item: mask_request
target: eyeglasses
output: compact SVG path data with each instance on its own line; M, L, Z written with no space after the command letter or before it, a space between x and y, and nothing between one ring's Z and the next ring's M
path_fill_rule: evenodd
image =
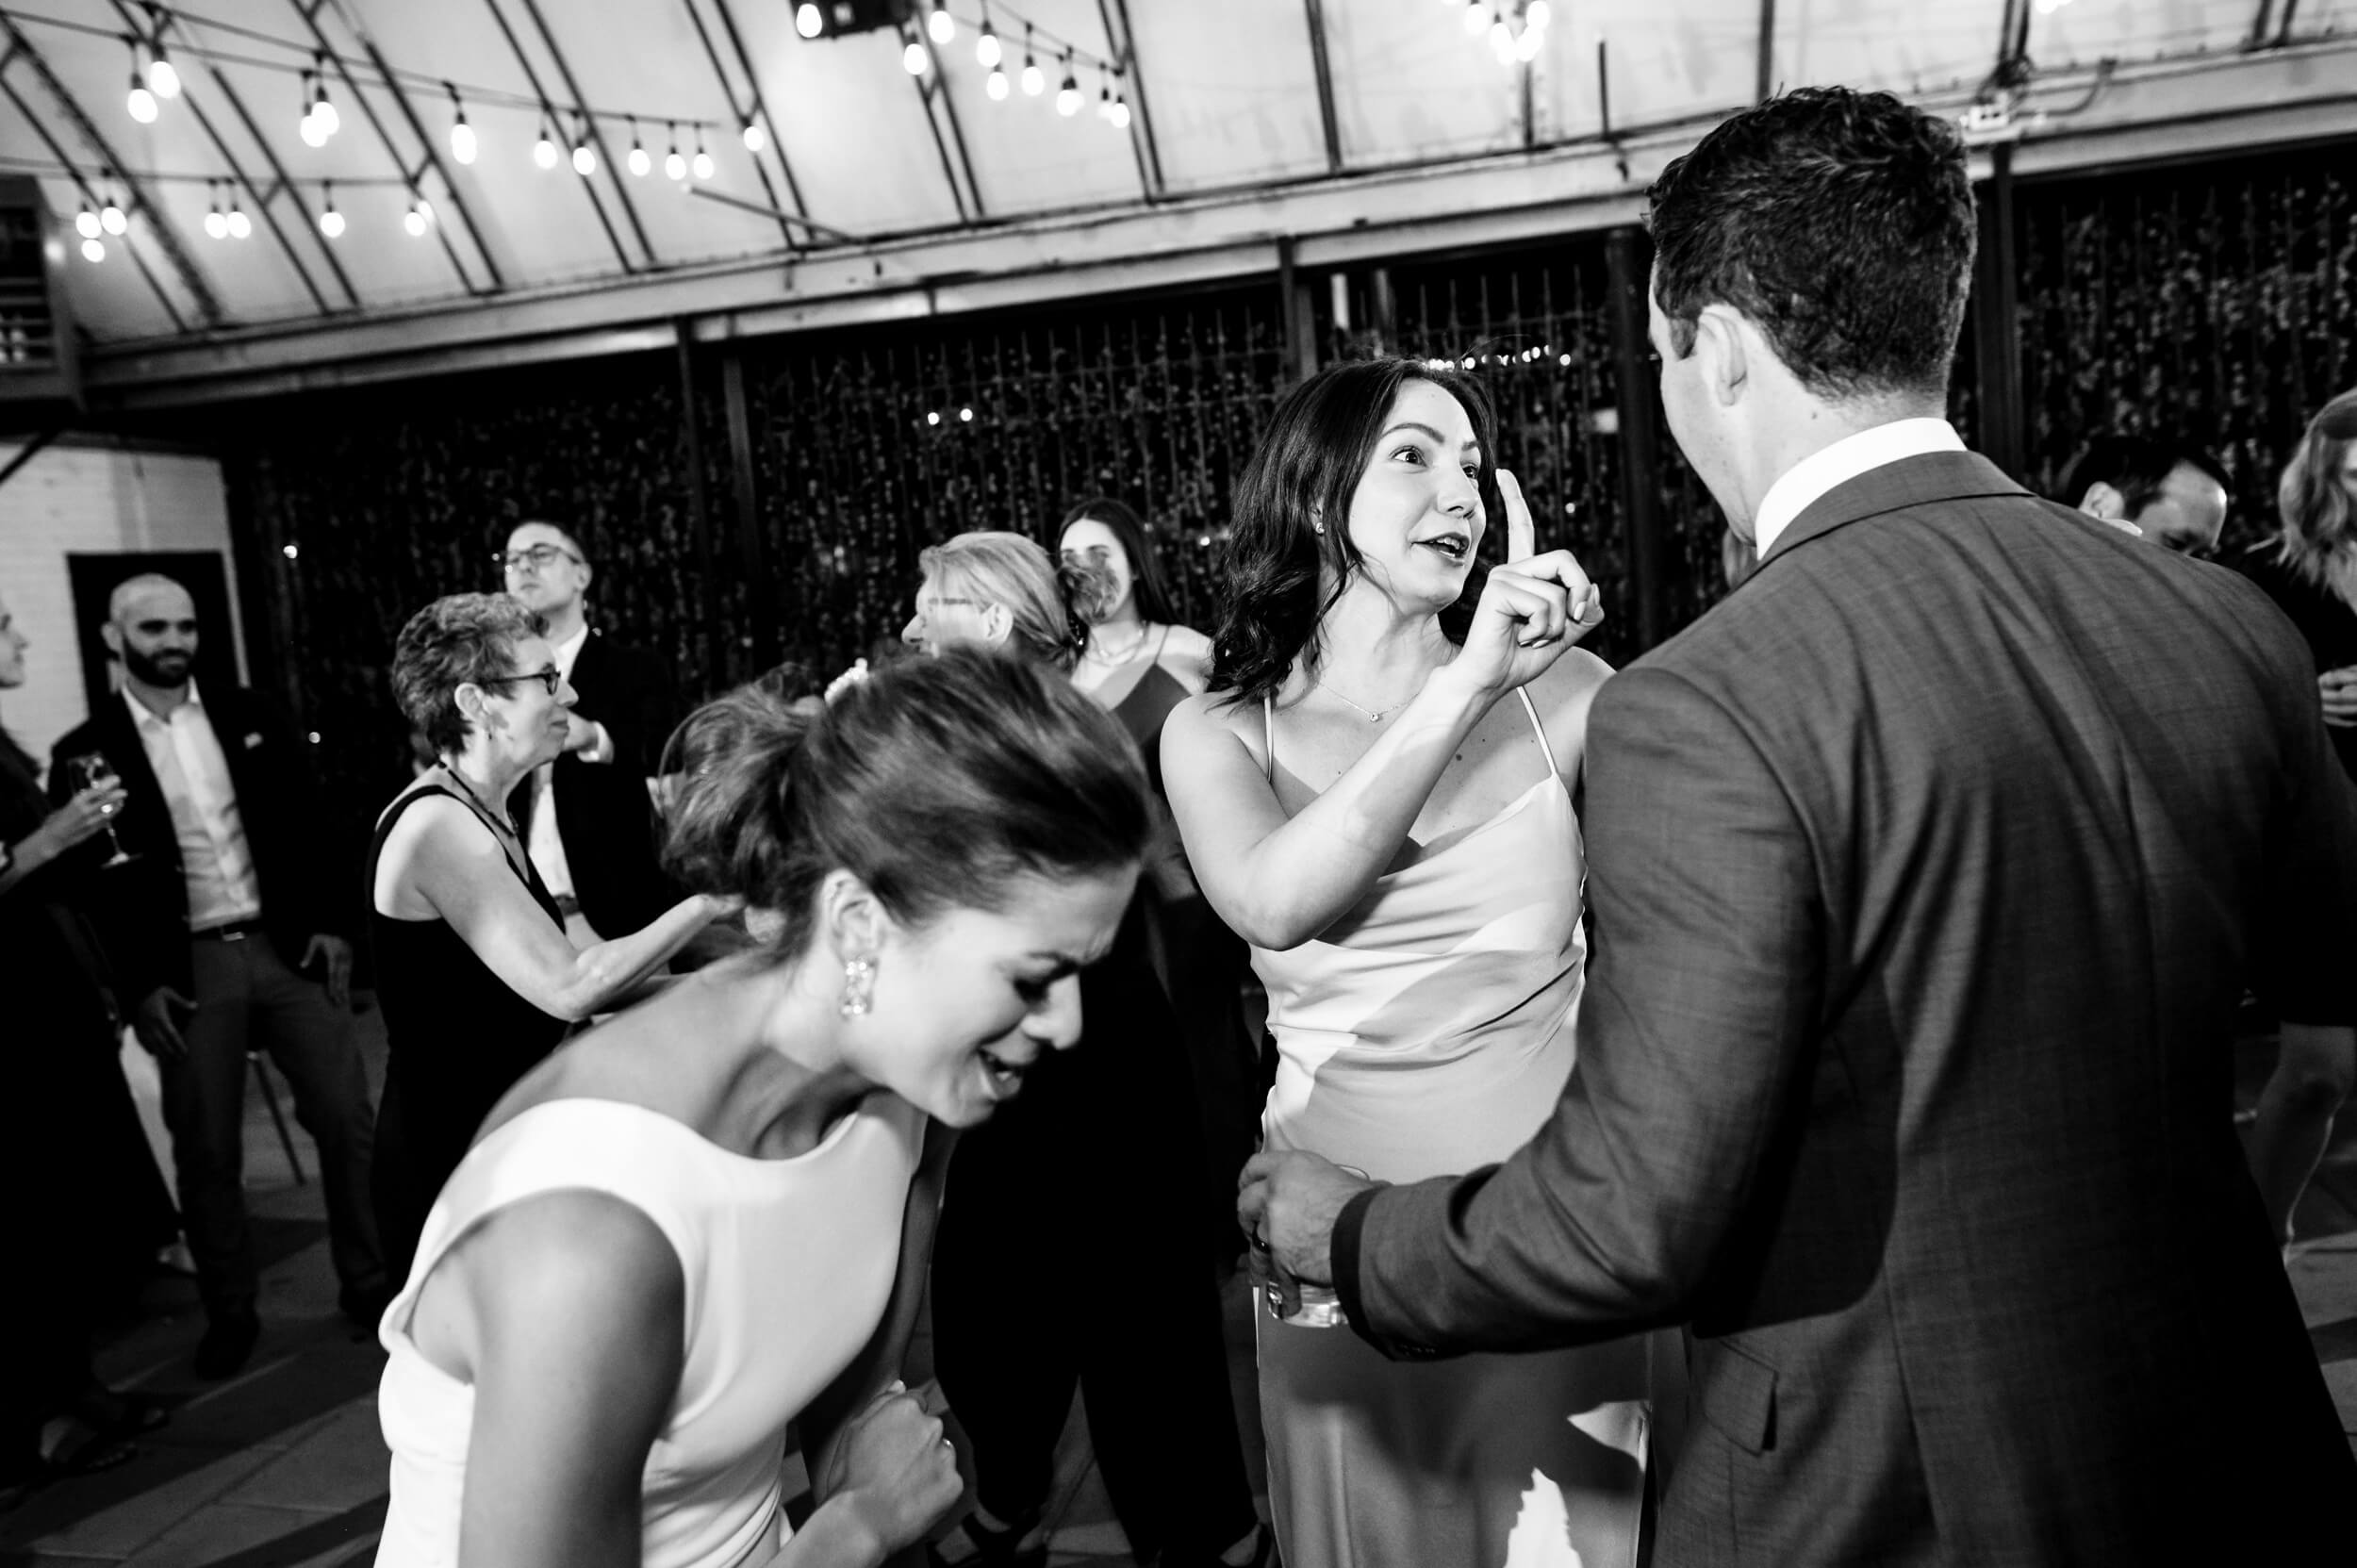
M549 569L559 558L585 565L581 557L554 545L545 543L522 550L495 552L492 560L504 570L517 570L528 566L536 571Z
M499 685L523 681L538 681L542 683L549 696L555 697L564 679L563 673L553 664L539 670L502 676L481 678L474 683L479 685Z
M980 608L988 608L986 602L964 598L941 597L917 601L915 612L918 619L928 619L940 609L954 606Z

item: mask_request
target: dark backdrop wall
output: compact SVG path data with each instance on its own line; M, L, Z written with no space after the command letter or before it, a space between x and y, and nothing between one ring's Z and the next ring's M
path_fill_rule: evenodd
M1633 365L1647 407L1657 396L1614 290L1643 287L1641 238L1614 272L1601 234L1521 252L1437 257L1173 296L789 338L386 386L213 412L209 435L228 459L257 681L276 680L314 730L332 788L357 832L407 775L406 732L387 693L386 662L400 622L436 594L498 586L490 553L517 520L545 516L577 531L599 567L593 606L602 625L673 660L684 693L711 692L788 657L827 675L897 633L907 614L920 548L964 528L1011 528L1047 540L1065 506L1091 492L1118 494L1144 511L1188 619L1213 622L1228 493L1277 395L1309 360L1383 351L1471 364L1500 404L1502 462L1521 474L1547 543L1573 547L1606 586L1608 624L1591 645L1617 664L1642 651L1632 535L1652 527L1654 621L1666 635L1721 596L1722 520L1666 436L1641 439L1644 408L1625 403L1623 368ZM2047 491L2090 429L2180 430L2223 451L2235 485L2230 548L2271 526L2273 476L2309 410L2357 375L2357 237L2345 145L2017 187L2018 316L2028 483ZM1970 440L1982 418L1968 329L1952 409Z

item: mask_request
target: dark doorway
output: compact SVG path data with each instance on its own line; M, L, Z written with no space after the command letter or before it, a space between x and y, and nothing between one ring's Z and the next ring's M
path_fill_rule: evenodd
M219 552L155 552L116 553L69 553L67 557L88 704L93 714L110 696L110 657L100 634L114 587L131 577L151 572L170 576L187 588L195 603L200 637L193 673L200 687L225 688L240 685L237 660L237 630L228 592L225 557Z

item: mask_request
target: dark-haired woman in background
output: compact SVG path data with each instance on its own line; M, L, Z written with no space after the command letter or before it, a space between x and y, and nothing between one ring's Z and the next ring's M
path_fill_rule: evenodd
M1271 1542L1257 1521L1230 1396L1213 1268L1198 1245L1201 1128L1177 1017L1149 960L1144 893L1129 905L1110 953L1081 975L1083 1048L1043 1065L1020 1103L959 1144L932 1264L932 1315L936 1373L973 1444L979 1508L936 1552L939 1563L1038 1564L1046 1561L1052 1458L1078 1384L1108 1494L1136 1559L1170 1568L1265 1563ZM929 655L982 645L1020 652L1054 680L1068 681L1086 632L1073 607L1086 572L1054 566L1039 544L1012 533L967 533L921 553L922 581L903 639Z
M1206 1152L1205 1221L1215 1263L1233 1265L1243 1241L1234 1218L1235 1177L1255 1143L1260 1086L1257 1043L1246 1022L1242 990L1249 963L1244 946L1218 919L1203 898L1166 812L1162 841L1149 861L1146 892L1156 967L1178 1017L1198 1090ZM1162 794L1160 761L1161 730L1173 707L1203 690L1210 672L1211 644L1201 633L1178 623L1146 528L1131 508L1114 498L1096 496L1070 509L1060 529L1061 565L1075 573L1075 609L1090 629L1072 673L1075 684L1109 707L1140 746L1158 797Z
M1494 418L1475 383L1406 360L1337 365L1288 393L1239 482L1232 520L1229 611L1219 634L1212 692L1177 709L1164 730L1164 775L1192 861L1215 909L1252 945L1281 1059L1263 1124L1267 1150L1308 1149L1391 1182L1473 1170L1508 1155L1546 1120L1570 1072L1585 952L1579 921L1585 862L1569 786L1580 770L1587 711L1608 668L1571 643L1598 621L1591 586L1567 552L1535 555L1530 517L1509 475L1496 470ZM1349 1330L1256 1318L1272 1507L1287 1568L1403 1568L1502 1562L1526 1489L1559 1488L1574 1546L1590 1568L1634 1562L1645 1455L1647 1348L1640 1339L1583 1350L1395 1365ZM1508 564L1478 577L1475 563L1487 531L1505 525Z
M642 1564L647 1568L873 1565L918 1539L958 1497L957 1466L937 1420L898 1383L898 1351L915 1310L936 1174L922 1163L928 1115L951 1128L981 1123L1080 1032L1079 970L1103 951L1131 894L1148 823L1143 772L1119 729L1063 683L1015 659L971 654L901 664L819 704L745 690L699 710L681 734L669 862L687 883L763 912L764 947L710 966L568 1046L503 1098L434 1210L410 1279L387 1314L382 1412L394 1467L380 1568ZM790 1535L782 1511L783 1428L798 1416L820 1506Z
M2281 526L2275 538L2255 546L2249 571L2302 633L2312 651L2323 719L2345 771L2357 781L2357 390L2332 398L2312 420L2282 473L2278 493ZM2249 1144L2251 1164L2275 1238L2288 1243L2294 1211L2330 1140L2332 1128L2357 1078L2357 1019L2319 1022L2282 1019L2279 1061L2260 1097Z
M367 873L371 930L389 1048L371 1178L388 1279L404 1279L431 1205L498 1098L561 1042L571 1023L618 1004L722 911L713 899L690 897L635 933L576 949L503 805L518 783L564 750L571 694L556 666L542 618L502 594L459 594L436 601L406 622L396 642L391 683L403 711L437 758L387 808L378 822Z

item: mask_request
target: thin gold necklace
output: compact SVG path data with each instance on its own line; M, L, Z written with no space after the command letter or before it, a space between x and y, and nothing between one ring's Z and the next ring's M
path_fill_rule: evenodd
M1093 637L1089 647L1083 650L1083 656L1093 661L1111 666L1116 666L1128 663L1142 650L1151 634L1150 624L1142 622L1138 635L1129 646L1118 655L1097 653Z
M1368 709L1320 678L1313 677L1313 683L1373 722L1379 723L1391 714L1398 711L1412 700L1411 696L1380 710Z
M511 817L503 813L493 813L451 760L446 756L439 759L444 771L453 780L487 822L497 827L503 827L510 835L520 841L522 835Z

